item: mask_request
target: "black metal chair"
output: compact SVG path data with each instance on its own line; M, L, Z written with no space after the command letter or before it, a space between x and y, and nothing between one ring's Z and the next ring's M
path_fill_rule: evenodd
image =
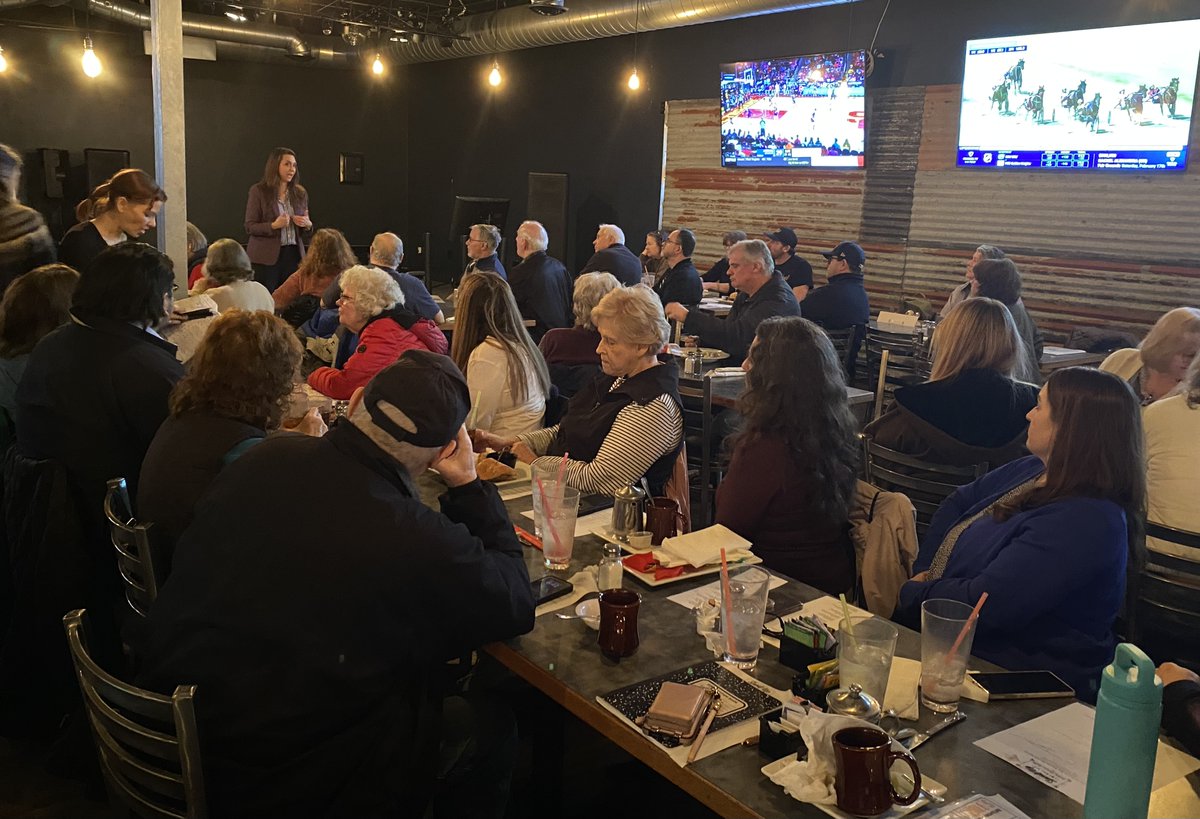
M719 480L724 471L724 466L715 462L718 444L713 441L714 432L712 394L712 378L705 377L701 379L680 379L678 388L681 399L684 425L684 438L687 450L689 475L694 472L697 477L699 501L699 515L693 514L699 529L711 524L714 514L714 477Z
M865 325L853 325L848 327L838 328L822 328L832 343L841 363L848 384L852 383L855 375L858 354L865 332Z
M867 327L864 344L869 382L876 391L878 404L883 406L884 398L889 397L897 387L923 381L926 376L922 374L920 361L922 346L911 334L887 332Z
M1191 664L1200 663L1200 535L1147 521L1144 535L1170 544L1172 553L1156 550L1149 545L1143 550L1144 564L1132 576L1131 612L1127 612L1127 636L1158 662L1175 661Z
M923 536L942 501L961 486L972 482L987 472L987 463L982 463L961 467L938 464L919 459L877 444L869 436L864 436L864 469L866 482L882 490L898 492L908 496L916 510L917 533Z
M103 506L125 591L126 600L135 613L144 618L157 596L159 581L155 571L151 537L152 523L138 523L133 516L125 478L115 478L107 482L107 490Z
M76 609L62 619L105 781L112 797L137 816L169 819L202 819L208 815L196 719L193 702L197 686L180 684L169 697L134 687L106 673L88 654L85 609Z

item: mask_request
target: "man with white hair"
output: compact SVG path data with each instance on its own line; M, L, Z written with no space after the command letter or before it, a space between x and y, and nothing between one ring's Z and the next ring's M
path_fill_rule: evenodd
M736 366L744 360L760 323L770 316L801 316L801 308L791 288L780 272L775 270L772 253L765 242L756 239L737 242L728 254L730 282L739 294L727 317L722 319L697 309L689 309L676 302L665 305L665 315L671 321L682 321L684 333L699 335L701 346L718 348L730 353L729 365Z
M562 263L547 254L548 236L542 223L530 220L522 223L516 234L516 253L522 260L514 269L509 278L510 287L523 318L535 321L529 333L536 344L551 329L570 327L572 323L572 279Z
M501 235L499 230L496 226L488 224L476 224L471 227L468 238L465 243L467 255L471 261L467 264L464 274L479 271L493 271L503 279L507 280L507 273L497 254L497 250L501 240Z
M471 405L466 380L449 358L412 350L352 395L346 418L323 437L274 435L222 470L176 549L170 584L164 586L146 623L139 685L169 694L181 681L198 685L196 712L204 744L205 782L210 812L222 816L423 816L430 793L435 816L503 816L517 743L511 713L484 695L445 696L439 681L445 663L489 642L511 638L533 629L535 604L520 544L496 488L479 480L465 421ZM432 467L448 486L439 512L423 504L413 481Z
M624 243L625 239L623 231L617 225L601 224L593 242L594 254L580 272L584 273L595 272L608 272L615 276L623 286L632 286L639 284L642 279L642 266L640 260Z

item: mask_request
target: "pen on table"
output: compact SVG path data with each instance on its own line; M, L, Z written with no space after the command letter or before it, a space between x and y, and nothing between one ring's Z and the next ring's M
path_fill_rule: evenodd
M514 524L513 528L519 540L526 544L539 550L543 549L542 540L519 526Z
M708 713L696 739L692 746L687 758L687 764L691 764L696 758L719 708L720 704L720 695L716 694L711 702Z

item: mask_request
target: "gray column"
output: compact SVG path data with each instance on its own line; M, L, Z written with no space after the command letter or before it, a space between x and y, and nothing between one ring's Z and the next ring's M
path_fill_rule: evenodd
M174 263L177 283L186 288L187 270L186 228L187 214L182 11L181 0L151 0L152 75L154 111L156 180L170 197L158 218L157 241L159 250L168 255Z

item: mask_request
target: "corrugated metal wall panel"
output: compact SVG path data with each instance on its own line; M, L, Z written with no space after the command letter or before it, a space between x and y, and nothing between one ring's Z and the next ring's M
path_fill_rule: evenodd
M875 90L868 94L869 147L866 173L724 170L719 165L719 111L715 100L674 101L667 104L667 146L664 224L693 227L701 241L695 260L703 269L718 257L720 233L738 226L752 233L782 224L793 226L802 240L799 252L820 268L819 251L846 237L859 237L868 254L868 285L875 309L896 307L903 293L927 295L937 306L962 279L965 263L976 245L987 242L1006 248L1023 271L1026 304L1051 339L1062 340L1075 325L1107 325L1141 333L1172 306L1200 304L1200 159L1194 159L1188 173L1164 175L995 173L965 171L954 168L959 108L959 86ZM1192 142L1196 146L1200 117L1196 117Z

